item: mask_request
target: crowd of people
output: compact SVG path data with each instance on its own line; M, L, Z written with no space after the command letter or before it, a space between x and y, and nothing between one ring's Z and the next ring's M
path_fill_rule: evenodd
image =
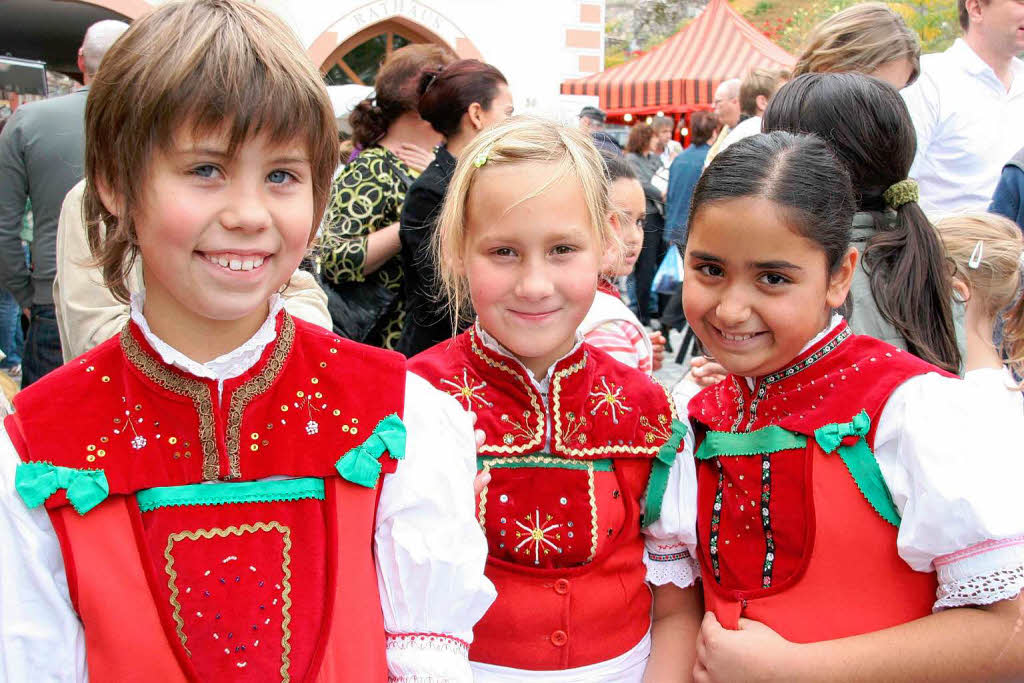
M187 0L163 4L130 25L105 20L88 29L79 56L86 87L72 95L20 106L0 133L0 284L0 347L8 357L0 462L0 670L6 680L616 681L1015 680L1024 677L1024 514L1018 490L1024 478L1024 222L1024 6L1017 0L958 0L963 36L943 53L921 56L917 37L888 6L864 2L816 26L791 73L754 68L717 86L713 110L632 125L624 147L606 129L606 113L588 105L573 126L515 112L509 82L497 67L432 45L408 45L387 56L370 95L345 115L352 137L344 142L322 78L289 28L272 11L241 0ZM670 330L686 328L701 348L676 386L659 383Z

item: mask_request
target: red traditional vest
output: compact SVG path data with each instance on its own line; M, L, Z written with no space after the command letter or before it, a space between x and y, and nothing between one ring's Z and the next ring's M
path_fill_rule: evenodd
M18 394L5 426L23 460L17 471L16 487L28 505L46 504L60 541L72 602L84 626L89 674L92 681L386 681L385 636L372 550L380 476L392 471L403 454L404 363L401 356L348 342L282 312L277 322L278 335L254 368L222 386L163 365L135 325Z
M470 660L501 666L533 670L557 670L599 663L624 653L640 641L649 628L650 592L645 583L641 517L651 524L659 513L668 471L685 431L662 385L585 343L554 367L546 404L521 364L484 346L474 328L411 359L410 369L453 396L477 415L476 427L486 434L477 464L493 478L478 498L478 519L489 541L487 572L499 597L475 628ZM647 491L647 511L639 504Z
M743 378L732 376L698 394L689 404L689 415L696 431L698 474L698 536L706 605L727 628L735 628L740 616L760 621L794 642L814 642L879 630L927 615L935 599L935 574L914 572L897 554L898 516L872 452L877 421L892 392L910 377L940 370L907 353L867 336L854 336L844 322L786 368L756 380L752 390Z

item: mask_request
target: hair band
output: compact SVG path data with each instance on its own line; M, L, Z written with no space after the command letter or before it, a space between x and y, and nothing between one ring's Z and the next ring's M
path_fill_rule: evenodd
M968 262L968 267L971 269L976 269L980 266L983 256L984 250L983 241L979 239L972 252Z
M883 198L888 206L896 209L910 202L917 202L919 199L919 187L917 182L912 179L904 179L890 186L883 194Z

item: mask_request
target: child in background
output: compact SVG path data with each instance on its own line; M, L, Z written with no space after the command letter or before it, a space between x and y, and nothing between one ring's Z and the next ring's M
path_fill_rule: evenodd
M1021 273L1024 244L1020 230L1011 220L989 213L955 215L941 220L935 226L947 253L957 267L953 285L957 294L966 304L967 353L964 379L990 385L1012 411L1019 414L1024 406L1021 387L1012 374L1024 375L1024 302ZM993 342L998 328L1000 338L998 346Z
M476 681L642 681L684 680L690 672L700 611L692 560L694 487L692 458L684 453L690 441L663 386L580 339L577 329L593 302L603 264L618 256L604 163L586 134L541 119L515 118L480 133L460 157L438 224L438 264L456 312L474 308L477 323L464 333L411 359L410 369L461 400L485 435L478 449L478 467L492 478L479 494L477 515L489 541L488 575L498 590L498 599L477 626L470 655Z
M85 212L95 256L114 295L127 300L126 274L135 258L142 260L145 292L131 301L131 321L121 333L19 393L0 437L0 653L0 669L7 680L99 681L154 680L472 680L466 655L473 625L493 599L493 588L482 575L486 543L472 516L473 442L470 422L455 402L406 373L401 356L349 342L287 314L277 293L304 257L323 214L337 157L335 121L323 82L292 33L269 11L238 0L197 0L162 5L135 22L107 53L90 91L86 114Z
M714 159L695 189L685 254L684 310L699 339L730 375L689 402L689 414L697 436L699 553L707 613L697 644L696 681L903 680L990 680L1020 677L1024 671L1024 642L1018 634L1024 584L1024 525L1019 492L1024 466L1018 449L1024 414L1009 422L992 395L876 338L856 335L835 311L844 300L857 265L857 251L848 245L854 202L847 172L819 137L776 132L743 139Z
M621 158L605 157L612 206L611 221L623 246L623 256L607 266L600 279L594 302L579 328L588 343L603 350L621 362L649 374L660 367L664 354L665 339L660 332L649 332L624 302L614 282L615 277L628 276L633 270L642 247L645 213L645 200L642 187L629 164Z

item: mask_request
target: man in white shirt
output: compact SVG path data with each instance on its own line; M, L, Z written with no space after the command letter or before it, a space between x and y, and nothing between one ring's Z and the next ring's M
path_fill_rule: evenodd
M743 80L740 87L739 96L739 101L742 113L746 117L736 125L728 136L719 147L719 153L738 141L761 132L762 115L766 109L770 99L783 83L783 74L776 70L760 68L753 68Z
M709 151L705 159L704 168L708 166L720 150L721 146L732 130L739 123L741 114L739 100L741 81L737 77L720 83L715 92L714 101L714 111L722 127L715 142Z
M933 218L955 212L987 210L1003 166L1016 150L1024 146L1024 62L1015 57L1024 51L1024 3L1019 0L958 0L960 20L966 34L943 53L928 55L921 58L921 75L915 83L902 91L917 133L917 155L909 174L920 183L921 207Z

